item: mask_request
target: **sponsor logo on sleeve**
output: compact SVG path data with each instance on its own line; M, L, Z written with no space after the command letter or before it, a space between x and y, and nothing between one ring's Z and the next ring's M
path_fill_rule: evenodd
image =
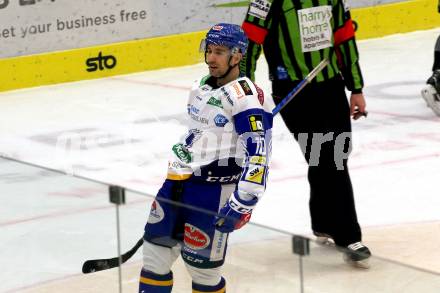
M183 162L188 164L189 163L192 161L192 157L191 154L186 148L183 144L179 143L180 144L175 144L172 148L172 150L178 159Z
M210 238L209 237L205 232L198 228L188 223L185 224L184 233L184 244L191 249L196 250L200 250L205 248L209 246L210 242Z
M247 95L253 95L253 94L252 90L247 82L248 81L243 80L239 80L238 82L241 86L246 96Z
M264 166L254 165L250 164L244 178L244 180L250 182L258 184L263 184L264 180L265 167Z
M267 16L270 9L271 4L269 1L265 0L252 0L250 4L250 6L248 14L257 18L265 20Z
M260 104L263 105L264 103L264 93L262 89L257 86L255 86L258 94L258 99Z
M239 99L244 97L244 92L243 94L241 86L238 83L234 83L232 86L234 90L235 94L238 100Z
M266 163L266 157L262 156L251 156L249 160L250 163L254 164L265 165Z
M202 136L203 131L202 131L198 129L190 129L188 132L188 133L184 140L185 140L185 145L183 145L187 148L191 148L196 141Z
M214 122L217 127L224 127L229 121L224 115L220 114L219 114L215 116L214 121Z
M264 129L263 120L262 115L251 115L247 117L249 118L248 119L251 131L256 132L265 130Z

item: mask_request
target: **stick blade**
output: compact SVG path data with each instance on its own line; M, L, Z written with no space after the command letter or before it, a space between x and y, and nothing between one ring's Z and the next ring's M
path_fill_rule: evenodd
M100 271L114 268L119 266L120 261L118 256L113 258L105 259L99 259L89 260L85 261L82 267L82 272L85 274L96 272ZM133 256L136 252L143 244L144 241L142 237L138 241L135 246L125 253L121 255L121 264L124 263Z
M113 268L117 266L118 266L118 259L116 258L114 259L101 259L89 260L85 261L82 267L82 272L85 274L96 272Z

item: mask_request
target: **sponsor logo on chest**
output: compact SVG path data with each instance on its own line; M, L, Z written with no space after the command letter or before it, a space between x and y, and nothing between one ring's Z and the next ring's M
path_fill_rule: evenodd
M214 122L217 127L224 127L229 121L225 116L221 114L217 114L214 118Z
M223 107L221 101L222 100L219 100L213 97L210 97L210 98L207 103L209 105L211 105L215 107L219 107L219 108L223 109Z

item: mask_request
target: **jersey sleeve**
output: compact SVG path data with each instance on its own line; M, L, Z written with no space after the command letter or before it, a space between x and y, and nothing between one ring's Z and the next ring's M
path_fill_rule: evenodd
M345 84L348 90L352 91L354 93L361 93L364 85L363 79L359 63L359 55L355 39L355 32L353 22L351 18L349 7L344 0L335 0L333 9L334 25L334 45L338 61L338 65L344 78Z
M243 150L244 158L242 168L242 173L238 185L238 193L242 199L248 200L254 198L259 198L264 194L269 168L269 164L271 152L271 141L273 118L272 114L265 105L263 91L257 87L247 78L242 78L229 85L226 90L232 103L232 114L235 130L239 136L239 144Z
M252 80L255 80L255 74L257 62L262 50L262 45L264 42L270 28L272 21L272 13L271 8L272 4L272 0L251 0L242 26L249 40L249 44L247 52L240 64L240 71Z

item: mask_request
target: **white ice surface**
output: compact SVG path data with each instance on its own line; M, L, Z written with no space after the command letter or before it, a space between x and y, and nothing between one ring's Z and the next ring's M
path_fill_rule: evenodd
M193 81L206 73L205 63L192 66L168 69L95 80L0 93L0 153L18 159L104 182L122 185L144 193L155 195L165 176L169 148L185 128L181 120L186 110L187 93ZM363 227L440 220L439 176L440 172L440 120L424 103L420 91L431 72L434 45L440 29L436 29L358 42L366 88L369 117L353 122L354 134L354 146L350 166L359 220ZM114 256L116 250L115 233L115 208L108 203L106 186L0 160L1 203L0 208L0 262L9 268L0 272L0 292L16 292L19 288L79 273L83 259ZM306 177L306 167L299 150L281 120L277 117L274 128L273 159L267 191L251 218L253 222L300 234L310 234L310 220L308 210L308 185ZM130 192L127 197L128 204L121 208L123 244L122 251L127 250L141 235L151 199ZM261 58L256 81L270 97L270 89L265 62ZM237 235L233 234L232 241L244 241L256 233Z

